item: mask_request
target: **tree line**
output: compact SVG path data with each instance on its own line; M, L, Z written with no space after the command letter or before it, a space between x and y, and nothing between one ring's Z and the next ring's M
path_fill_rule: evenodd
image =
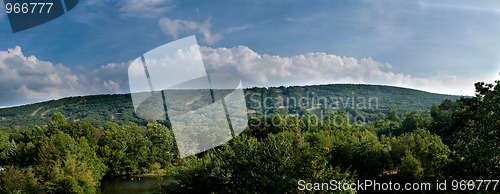
M320 111L326 112L333 111L331 107L342 109L352 114L361 115L368 121L377 121L385 118L385 114L388 109L396 110L401 118L406 113L411 111L424 112L429 110L433 105L441 103L445 99L457 100L459 96L436 94L410 89L387 86L343 84L332 84L330 85L300 86L257 88L250 88L244 89L248 108L252 113L265 115L275 112L287 114L293 114L307 111L299 107L318 107L311 112L316 115ZM0 109L0 126L12 128L29 128L46 125L55 113L61 113L66 117L68 122L83 121L97 127L102 127L107 122L112 122L123 125L133 122L140 126L146 126L148 122L136 116L130 94L116 94L112 95L103 95L72 97L21 106L5 108ZM284 102L285 107L275 107L280 98L285 99L296 99L293 105ZM358 106L363 98L367 100L365 106ZM168 121L157 121L165 126L169 126ZM304 98L308 99L299 104L297 100ZM261 102L261 109L256 108ZM379 103L374 103L376 98Z
M210 192L220 193L233 192L297 192L297 181L302 180L309 182L328 182L332 180L351 182L361 179L390 180L394 182L425 182L454 179L494 179L500 177L500 126L499 106L500 102L500 80L494 84L476 83L476 96L455 101L445 100L431 108L427 113L409 112L403 117L391 108L384 114L385 118L362 125L358 125L337 115L346 115L343 109L330 113L329 120L313 122L316 117L309 113L303 113L302 120L277 112L275 117L256 116L249 120L249 127L240 135L220 146L194 156L179 158L172 130L160 123L150 121L145 127L135 123L121 124L109 122L98 128L84 121L70 121L61 113L54 114L47 125L28 128L5 128L0 130L0 165L5 166L5 171L0 174L0 193L35 193L43 190L49 193L96 193L99 188L99 181L105 176L164 172L173 180L161 186L158 192L171 193Z

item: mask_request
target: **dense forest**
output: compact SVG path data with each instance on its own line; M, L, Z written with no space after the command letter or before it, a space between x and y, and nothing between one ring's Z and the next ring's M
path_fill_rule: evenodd
M0 131L0 165L5 166L5 170L0 176L0 193L35 193L43 190L49 193L98 193L99 181L105 176L137 174L165 174L174 180L160 186L157 190L162 193L220 193L259 192L298 193L298 180L321 183L336 180L347 183L365 179L398 182L435 182L439 180L499 179L500 173L500 114L500 80L494 84L476 83L476 96L459 98L406 89L383 86L365 86L353 85L304 87L256 88L245 90L249 107L258 107L259 102L274 105L250 111L249 127L240 135L220 146L194 156L179 158L174 136L167 123L141 121L133 116L130 105L115 103L127 101L127 95L101 96L73 98L1 110L6 125ZM358 107L339 107L337 102L350 96L378 97L379 103L376 113ZM314 109L314 102L306 100L295 106L290 106L292 96L307 95L309 91L311 96L328 96L325 101L316 101L319 108ZM378 114L364 123L358 120L348 119L347 114ZM25 120L36 126L19 125L26 115L38 115L37 119ZM92 122L81 115L95 113L96 120ZM120 110L124 119L112 118ZM295 113L290 107L306 107ZM318 109L328 116L317 116ZM257 97L252 101L252 93L258 93ZM17 126L11 124L13 120L19 121ZM98 99L101 103L89 103ZM358 89L349 91L349 87ZM338 191L349 193L356 191Z
M255 88L244 89L249 112L256 115L267 115L277 111L287 114L296 114L301 112L309 112L317 114L323 111L326 115L331 111L342 109L354 115L362 115L366 121L374 121L383 119L388 109L392 109L398 112L401 118L406 113L412 111L423 113L430 110L432 106L441 102L446 99L455 100L461 97L456 96L430 93L411 89L388 86L344 84L334 84L330 85L304 86ZM61 113L69 122L78 121L83 121L97 127L103 127L106 122L113 122L121 125L133 122L140 126L146 126L148 122L139 118L135 115L130 94L117 94L113 95L102 95L78 97L72 97L27 105L0 109L0 127L23 128L46 125L55 113ZM168 127L168 122L157 121Z

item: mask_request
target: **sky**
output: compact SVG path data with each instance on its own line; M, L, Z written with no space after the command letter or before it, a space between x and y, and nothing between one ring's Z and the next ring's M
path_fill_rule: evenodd
M96 94L129 93L127 70L131 62L142 54L167 43L192 35L196 36L207 72L229 72L241 77L243 87L346 83L387 85L411 88L437 93L460 95L474 95L474 83L480 81L492 83L500 78L500 1L395 0L297 1L274 0L270 1L186 1L164 0L81 0L75 8L58 18L33 28L12 34L4 7L0 7L0 108L66 97Z

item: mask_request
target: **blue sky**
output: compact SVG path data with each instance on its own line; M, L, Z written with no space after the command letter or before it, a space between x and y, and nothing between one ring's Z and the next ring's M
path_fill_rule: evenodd
M339 83L359 83L393 85L440 93L472 95L474 91L473 83L479 81L492 82L500 77L500 3L496 1L421 1L396 0L356 1L214 1L109 0L81 0L75 8L59 18L42 25L17 33L12 33L4 9L0 9L0 106L8 106L70 96L106 93L128 93L127 69L130 62L141 54L166 43L195 34L200 45L206 68L210 72L227 71L239 75L245 87Z

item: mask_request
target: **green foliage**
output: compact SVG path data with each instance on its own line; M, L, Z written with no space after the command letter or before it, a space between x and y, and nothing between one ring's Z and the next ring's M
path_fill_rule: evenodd
M0 125L11 127L0 130L0 164L12 166L35 166L32 170L22 171L10 166L1 174L0 193L38 193L43 184L46 193L98 193L99 181L106 175L124 175L148 173L158 174L165 172L175 180L163 186L161 192L175 192L256 193L269 192L292 193L297 192L297 181L316 182L328 182L332 179L350 183L356 179L378 179L396 182L409 182L434 181L438 179L494 179L500 175L500 129L500 82L495 84L476 83L477 95L472 98L463 98L455 102L443 99L457 97L433 94L407 89L381 86L347 85L267 88L252 88L245 91L247 98L254 92L263 97L278 98L267 100L257 97L248 104L255 105L262 103L284 105L274 109L255 109L255 117L249 120L249 128L239 136L220 146L197 155L181 159L178 155L173 133L167 122L146 122L135 117L129 96L123 95L68 98L61 100L0 110ZM325 96L348 98L363 96L378 97L380 109L354 108L344 100L326 98L321 101L286 102L279 99L287 97L306 97L310 99ZM345 117L353 114L361 114L367 116L369 122L365 124ZM317 105L321 108L293 110L286 106L292 103L304 106ZM338 107L333 109L327 104L338 103ZM273 113L266 117L263 113Z
M9 149L10 145L9 138L9 134L6 132L2 130L0 130L0 158L1 164L6 164L9 154Z
M367 128L368 127L374 127L371 130L376 132L379 137L383 135L387 136L391 136L400 134L401 129L400 128L400 122L398 122L390 120L380 120L373 123L368 124Z
M414 170L418 170L419 176L415 177L414 181L418 180L424 176L427 177L432 176L441 177L443 176L442 172L445 170L448 159L446 155L451 151L448 146L444 144L439 136L432 134L428 131L423 129L418 129L411 133L406 133L401 136L392 139L390 143L392 160L399 169L407 173ZM405 169L410 165L418 165L418 169ZM410 178L404 172L403 178ZM419 175L421 171L423 175Z
M339 84L307 86L301 87L297 86L274 88L250 88L245 90L247 106L252 113L254 110L257 115L274 113L278 112L282 114L282 112L275 109L288 109L288 114L299 114L299 116L310 113L319 116L319 111L327 115L331 111L335 111L339 109L343 109L353 115L362 115L368 121L374 121L381 120L386 118L386 114L390 109L402 114L400 115L391 116L391 120L398 121L397 117L399 117L408 112L413 111L422 113L429 110L432 106L441 102L446 99L457 100L459 96L436 94L415 90L388 86L368 85Z
M215 192L229 193L250 192L275 192L279 193L290 192L296 192L297 180L303 180L314 182L329 181L334 179L349 182L353 181L353 176L348 172L341 173L340 169L329 166L326 158L307 145L300 145L301 137L292 132L281 132L277 134L272 134L267 137L266 141L259 141L255 138L244 135L237 137L226 145L212 153L206 155L202 158L191 157L184 160L184 164L173 169L173 176L176 181L164 186L162 192L172 193Z
M11 140L8 146L8 157L1 162L13 165L28 166L35 166L35 170L23 171L25 175L26 187L22 192L39 190L38 181L42 181L45 186L45 191L54 193L67 192L86 193L95 192L99 184L99 180L103 177L107 170L107 168L96 154L95 142L98 136L98 130L85 123L67 123L62 114L55 114L52 121L46 126L17 130L9 130ZM66 188L74 188L78 190L69 190L59 187L66 184ZM78 188L73 184L78 183ZM8 187L7 182L3 182ZM3 130L0 134L4 134Z
M52 117L51 124L56 125L62 125L66 124L66 120L64 116L61 113L57 112L59 113L55 113Z
M449 167L451 176L455 178L493 179L500 177L500 145L499 147L500 138L500 81L496 81L496 85L492 84L486 84L482 82L476 83L476 96L472 98L463 98L458 101L458 108L442 108L446 110L455 110L451 117L451 122L447 122L445 118L437 121L445 120L445 122L438 123L445 126L441 134L452 150L450 157L453 161ZM444 103L439 106L445 106Z
M12 129L0 130L0 163L23 166L33 165L36 169L26 174L35 177L36 181L42 182L45 187L45 191L49 193L93 193L98 190L99 182L105 174L114 175L119 175L145 173L152 171L158 172L161 168L166 168L171 165L177 150L175 146L173 134L171 130L161 124L155 122L148 124L148 128L142 127L132 123L128 125L120 125L113 123L107 123L102 129L98 129L85 122L68 122L62 114L56 113L46 126L23 129ZM0 187L7 188L13 187L2 182Z
M436 94L410 89L386 86L341 84L334 84L330 85L304 86L260 88L253 88L245 89L246 100L248 109L258 115L275 113L307 114L307 112L318 115L322 110L326 115L341 108L354 115L363 115L367 121L383 120L388 109L392 109L402 114L411 111L423 112L429 110L432 106L441 102L445 99L456 100L459 96ZM112 122L123 125L133 122L140 126L146 126L148 122L137 117L134 110L130 94L115 94L113 95L101 95L77 97L72 97L27 105L0 109L0 127L19 128L28 128L45 125L51 121L51 116L57 113L63 114L68 122L81 121L88 123L95 127L103 127L106 122ZM169 121L159 121L163 125L170 127ZM305 110L306 107L315 107L311 110ZM170 105L177 107L179 103L173 103ZM277 104L283 107L276 107ZM269 109L264 108L268 105Z
M396 111L392 109L388 109L387 113L387 117L386 120L394 121L395 122L399 122L400 120L399 116L398 116Z
M389 161L389 150L388 146L380 142L376 135L368 131L360 131L347 134L343 133L337 133L336 136L335 142L331 148L330 154L332 155L331 161L332 165L339 165L347 169L349 168L356 169L361 178L376 178L382 172L388 168Z
M175 144L173 132L166 127L158 123L154 122L147 125L148 129L146 133L146 137L151 141L151 150L150 159L149 163L158 164L160 169L162 167L164 168L169 166L174 157L172 157L176 154L177 150Z
M19 183L23 182L23 180L24 176L19 172L19 170L13 167L8 167L5 172L2 173L2 177L1 178L3 183L2 186L2 190L7 193L18 193L22 192L22 185L17 183Z
M454 129L451 128L451 123L453 122L452 115L454 112L459 110L459 106L457 102L453 102L449 100L444 100L441 104L433 106L431 110L432 122L430 128L430 130L439 135L442 137L447 137L451 135Z
M46 183L46 187L47 193L73 193L77 194L84 193L95 193L94 189L87 181L73 177L74 176L66 176L58 179L54 182L48 182Z
M396 130L395 135L399 135L402 134L406 132L411 132L419 128L423 128L426 129L429 125L431 121L431 119L430 115L426 114L427 115L422 115L421 113L415 112L410 112L404 119L401 124L401 128L397 131Z
M127 124L133 122L145 126L147 122L135 116L133 105L129 94L118 94L114 95L101 95L77 97L72 97L27 105L0 109L0 126L14 128L25 128L45 125L51 121L54 114L59 113L59 121L63 118L70 122L77 121L83 121L97 127L101 127L107 122L111 121L120 124ZM61 118L62 115L66 116Z
M134 124L130 125L120 126L114 123L106 123L104 127L104 131L99 142L100 149L99 152L100 157L103 158L104 163L110 168L110 173L113 175L120 175L135 174L147 172L149 166L148 161L151 152L150 148L152 145L151 141L145 137L146 131Z
M9 194L18 193L39 193L42 189L38 182L38 180L35 176L34 172L31 169L24 172L21 172L19 169L12 166L8 166L5 171L0 174L0 179L2 180L2 184L0 184L0 192Z
M424 170L422 166L420 161L416 158L413 155L410 151L406 151L404 155L401 159L401 161L399 165L398 164L398 169L400 169L398 172L399 177L400 177L405 181L414 182L421 181L424 176Z
M73 155L67 155L63 160L57 160L50 170L49 179L45 182L46 188L47 193L95 193L97 184L97 180L94 180L95 175L93 173L89 168L85 162L77 161L77 157Z

